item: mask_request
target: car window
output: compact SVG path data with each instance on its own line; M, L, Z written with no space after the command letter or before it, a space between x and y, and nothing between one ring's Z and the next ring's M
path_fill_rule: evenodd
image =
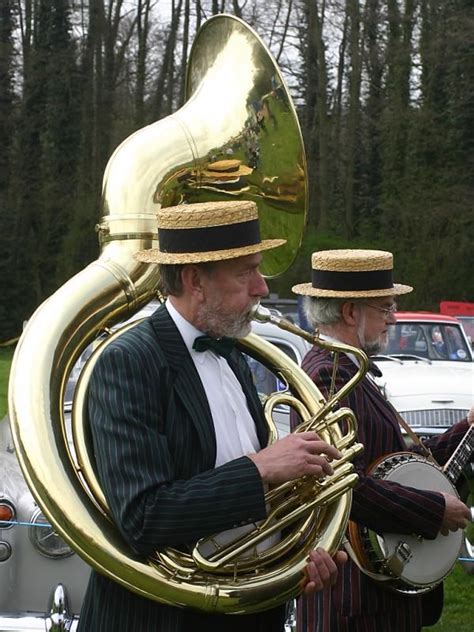
M474 346L474 317L467 317L461 316L457 317L470 341L472 346Z
M405 354L422 355L426 356L428 346L425 334L421 326L416 324L404 324L391 326L388 330L388 346L386 352L388 354Z
M286 389L286 384L283 382L264 365L257 360L247 355L244 355L251 369L255 385L257 390L260 395L268 395L274 392L282 391ZM301 358L298 358L297 354L294 348L289 345L282 342L273 341L270 341L281 350L286 353L289 357L297 363L300 363Z
M388 328L388 343L385 355L414 355L433 360L450 360L462 362L471 361L470 353L460 327L452 324L435 322L415 323L400 322Z

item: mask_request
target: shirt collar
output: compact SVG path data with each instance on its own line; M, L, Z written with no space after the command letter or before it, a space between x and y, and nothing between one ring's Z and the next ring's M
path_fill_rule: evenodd
M165 303L165 306L169 314L176 326L183 339L184 342L189 352L193 355L198 353L192 348L195 338L198 336L203 335L203 332L199 330L182 316L169 300L167 299Z

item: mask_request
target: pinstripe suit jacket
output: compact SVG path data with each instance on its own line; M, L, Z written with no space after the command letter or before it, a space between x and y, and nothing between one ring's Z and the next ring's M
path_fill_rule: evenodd
M89 407L94 447L99 476L113 516L123 536L134 552L145 556L166 545L180 546L193 543L200 537L265 518L264 491L258 471L250 459L244 456L215 469L216 439L208 401L194 364L168 311L162 306L151 316L124 334L108 347L98 362L90 384ZM79 628L81 632L175 632L202 629L231 630L233 625L228 620L240 619L240 625L250 630L256 629L253 616L236 617L209 615L171 607L138 596L93 571L81 613ZM238 351L234 351L229 363L240 381L262 446L267 443L267 431L258 397L247 364ZM281 609L268 613L268 622L274 616L281 619Z
M394 412L371 379L366 377L341 405L350 407L356 414L358 422L358 440L364 444L364 452L353 461L360 478L353 492L351 519L377 532L416 533L426 538L434 538L438 533L444 511L444 500L436 493L419 490L387 481L377 480L367 475L368 469L377 457L393 452L407 449ZM336 612L345 617L373 617L379 621L374 628L378 631L393 630L404 632L418 630L421 626L422 609L442 611L442 590L436 590L422 598L397 594L386 589L360 572L350 559L339 574L337 584L332 588L307 598L301 598L299 605L299 630L310 632L334 632L339 629L330 617ZM326 396L330 388L333 362L331 353L313 346L301 365ZM439 463L444 464L467 430L467 421L462 421L442 435L425 442ZM346 383L356 373L356 367L349 357L342 355L339 359L339 366L337 374L337 389ZM395 628L389 622L392 614L396 620ZM361 627L357 631L373 628ZM356 628L351 626L350 630L356 632Z

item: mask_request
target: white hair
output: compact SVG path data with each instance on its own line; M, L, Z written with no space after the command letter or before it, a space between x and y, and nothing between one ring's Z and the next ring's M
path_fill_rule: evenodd
M366 340L365 331L366 314L362 307L364 303L364 299L350 298L335 298L305 297L303 308L307 319L313 329L319 329L321 326L326 327L328 332L331 333L331 328L339 323L342 319L342 305L348 301L352 302L359 308L360 318L357 327L357 337L359 341L359 347L369 355L379 354L386 344L380 337L373 341Z
M332 325L337 324L341 319L342 311L342 306L348 299L304 296L303 308L304 313L311 326L315 329L322 325Z

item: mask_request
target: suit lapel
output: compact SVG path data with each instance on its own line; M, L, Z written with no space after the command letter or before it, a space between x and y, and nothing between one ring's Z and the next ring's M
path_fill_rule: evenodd
M168 363L172 376L173 385L176 397L180 399L195 427L198 435L204 463L210 468L214 468L216 456L216 438L211 413L203 386L193 361L190 356L179 332L165 307L161 306L150 318L157 338L157 344L163 353Z

